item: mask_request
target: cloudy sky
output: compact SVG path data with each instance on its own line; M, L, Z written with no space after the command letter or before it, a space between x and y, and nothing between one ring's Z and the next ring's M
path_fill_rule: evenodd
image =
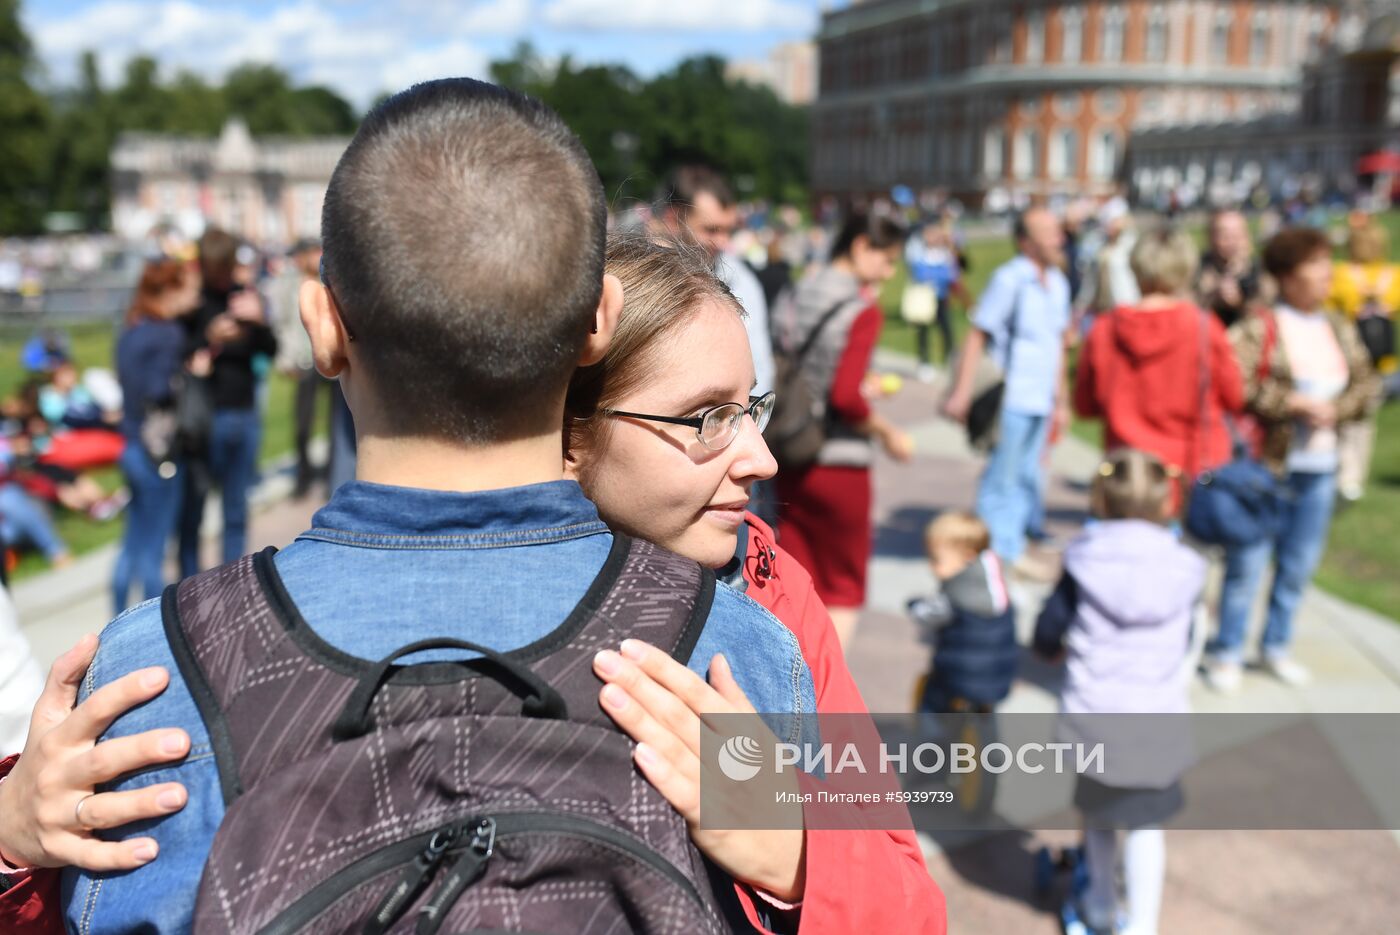
M156 57L166 75L184 67L215 78L234 65L249 61L277 63L301 82L328 84L362 107L381 91L401 88L417 80L444 75L485 76L488 61L507 54L518 39L529 38L546 57L569 53L583 62L621 62L648 76L693 53L714 51L733 59L761 58L777 42L813 35L823 6L842 6L846 0L242 0L25 0L21 13L53 83L71 82L82 50L96 50L108 81L117 77L125 60L140 52Z

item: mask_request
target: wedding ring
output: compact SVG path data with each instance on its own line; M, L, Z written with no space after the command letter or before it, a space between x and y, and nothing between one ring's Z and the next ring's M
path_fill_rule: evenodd
M76 822L78 826L87 830L93 830L93 828L85 823L81 814L82 808L88 799L92 798L94 794L89 794L84 796L76 802L74 809L74 814Z

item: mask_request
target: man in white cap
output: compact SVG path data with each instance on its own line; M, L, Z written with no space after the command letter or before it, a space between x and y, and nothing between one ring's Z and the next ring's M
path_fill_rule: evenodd
M1086 332L1094 317L1118 307L1137 303L1142 297L1130 264L1130 258L1136 239L1127 202L1121 196L1114 196L1105 202L1098 212L1098 223L1102 238L1096 251L1085 253L1092 258L1075 303L1076 311L1081 321L1080 333Z

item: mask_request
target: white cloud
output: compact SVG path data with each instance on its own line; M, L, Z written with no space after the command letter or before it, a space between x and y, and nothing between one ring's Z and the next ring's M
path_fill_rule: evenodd
M141 53L156 58L167 76L183 68L216 80L237 65L249 62L276 64L290 72L297 81L330 85L363 109L380 91L401 89L414 80L450 74L485 75L487 57L465 37L508 28L512 17L525 18L529 0L491 0L465 8L436 0L415 0L422 8L423 17L383 16L380 4L359 18L345 5L322 0L301 0L261 15L219 4L208 7L185 0L101 0L65 16L33 17L25 23L53 80L60 84L73 82L81 52L94 50L105 82L116 83L128 59ZM423 24L429 14L444 16L454 8L458 15L431 28Z
M484 53L463 40L455 40L433 48L417 50L388 65L384 70L385 90L398 90L420 81L444 77L485 77L489 63Z
M736 31L743 32L772 30L809 32L815 29L817 17L813 4L778 0L666 0L551 0L543 11L543 20L554 28L596 31L648 31L681 30Z

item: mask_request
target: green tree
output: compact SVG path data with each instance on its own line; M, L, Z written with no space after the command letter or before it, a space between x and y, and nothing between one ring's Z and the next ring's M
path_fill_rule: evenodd
M162 132L171 131L171 92L160 83L159 66L150 56L137 56L126 64L123 83L115 90L112 99L112 112L117 129Z
M18 0L0 0L0 233L17 234L34 232L41 229L48 196L46 189L49 176L50 140L50 110L47 100L30 83L36 64L32 45L19 20Z
M111 146L115 135L110 102L101 84L96 58L92 52L85 52L80 63L80 86L69 94L54 96L55 115L50 205L55 210L77 212L88 230L104 225L109 201L109 163Z

